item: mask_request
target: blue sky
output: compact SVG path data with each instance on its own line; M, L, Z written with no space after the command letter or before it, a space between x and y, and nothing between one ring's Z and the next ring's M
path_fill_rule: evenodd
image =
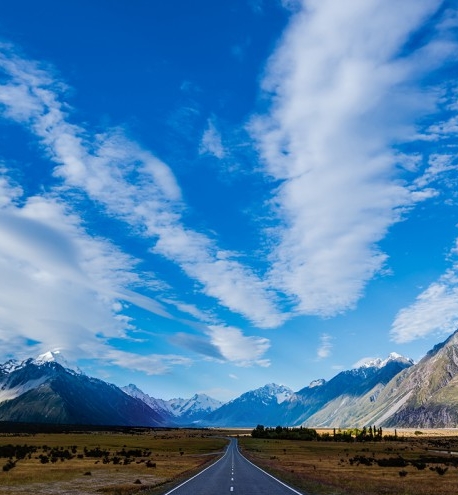
M120 385L133 382L150 395L167 399L202 392L225 401L272 381L298 390L316 378L328 379L364 358L386 357L392 350L417 360L458 327L457 143L458 129L458 11L455 2L434 0L236 0L216 2L212 0L67 0L18 0L0 4L0 359L23 358L58 349L87 373Z

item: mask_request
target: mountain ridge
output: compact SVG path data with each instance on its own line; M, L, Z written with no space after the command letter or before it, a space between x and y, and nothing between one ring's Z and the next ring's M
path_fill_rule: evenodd
M436 345L417 363L396 353L391 353L386 359L372 358L360 361L356 367L342 371L329 380L317 379L296 392L285 385L269 383L257 389L248 391L225 404L204 394L195 394L187 400L181 398L166 400L155 398L143 392L134 384L120 387L86 375L77 368L70 366L61 353L54 351L21 362L10 360L0 365L0 421L13 421L80 424L97 424L139 426L253 427L257 424L316 427L360 427L372 424L395 427L449 427L458 425L458 331Z

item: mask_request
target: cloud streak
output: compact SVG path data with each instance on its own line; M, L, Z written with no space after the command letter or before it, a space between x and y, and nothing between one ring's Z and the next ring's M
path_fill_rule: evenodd
M331 354L332 349L333 345L332 342L332 338L333 337L328 334L322 334L320 338L320 345L318 349L317 350L317 358L319 359L323 359L329 357Z
M399 311L394 320L391 329L391 339L398 343L407 343L434 333L441 337L455 331L458 327L458 263L454 262L451 268L419 294L413 303ZM458 240L456 240L456 247L452 252L453 257L458 253Z
M22 354L30 352L29 344L33 342L36 353L58 348L65 350L70 358L82 353L82 344L98 348L112 337L125 337L130 326L129 321L119 313L117 292L139 281L134 271L136 260L122 253L107 241L88 236L81 226L79 217L70 213L57 199L41 197L29 197L21 207L12 202L2 206L0 218L0 264L2 276L0 280L0 291L2 295L0 310L1 319L0 340L11 354Z
M271 283L295 301L297 313L330 316L355 307L367 284L384 266L388 256L377 247L392 225L401 220L409 207L432 194L418 190L419 185L410 184L400 175L398 146L413 139L417 120L436 111L437 92L424 86L424 81L450 57L456 47L438 33L435 39L405 53L404 46L440 7L440 2L429 0L403 2L402 6L386 0L355 1L343 4L330 0L304 0L302 10L294 16L278 48L270 60L262 86L270 103L269 111L253 119L249 128L257 141L265 172L280 184L272 199L273 208L280 222L277 232L276 247L272 253Z
M209 119L208 125L202 136L201 143L198 151L202 154L209 154L214 156L219 159L223 159L226 155L226 151L222 143L221 135L213 122Z
M64 180L64 187L83 191L109 215L127 222L133 229L152 241L152 251L178 264L184 273L199 284L202 292L234 312L241 314L260 327L276 327L286 319L276 307L275 292L249 268L242 265L235 259L238 255L217 247L215 240L204 234L185 227L181 217L185 207L182 201L180 189L170 168L149 152L127 138L120 129L101 133L94 136L80 126L70 123L67 106L61 101L62 85L53 79L49 72L39 68L36 63L18 57L6 46L0 61L0 66L7 79L0 89L0 100L4 116L24 125L40 140L45 151L56 164L55 175Z

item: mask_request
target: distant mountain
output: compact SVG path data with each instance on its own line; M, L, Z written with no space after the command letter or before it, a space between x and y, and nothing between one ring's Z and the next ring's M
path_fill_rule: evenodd
M458 427L458 331L436 346L418 363L392 352L387 358L362 361L353 369L341 372L328 381L318 379L296 392L283 385L270 384L248 392L225 404L202 394L196 394L189 399L162 400L151 397L132 384L122 389L98 379L89 377L68 363L59 352L48 352L36 358L20 362L12 360L0 365L0 421L131 426L202 426L253 427L259 424L270 426L280 425L318 427L360 427L368 425L423 428L430 427Z
M295 393L288 387L272 384L243 394L238 398L224 405L203 419L203 424L215 426L239 426L251 427L261 424L268 426L284 425L295 426L360 426L353 421L359 421L360 402L371 402L391 379L405 368L412 366L413 361L394 353L384 360L379 359L361 364L358 368L341 372L329 381L315 380L308 386Z
M210 413L222 406L223 403L204 394L196 394L189 399L180 399L182 398L168 400L156 399L146 394L133 384L131 384L121 389L126 393L143 401L162 416L167 419L168 423L183 426L192 426L198 423Z
M121 390L128 395L132 397L140 400L150 407L154 411L160 416L164 418L168 423L174 423L171 420L172 415L168 409L165 405L165 401L151 397L138 388L135 384L130 384L127 386L121 387Z
M172 399L164 402L177 421L181 424L193 425L193 424L201 422L203 418L210 414L215 410L221 407L223 404L222 402L214 399L205 394L196 394L189 399Z
M41 423L137 426L164 426L164 419L143 402L126 394L117 387L98 379L89 377L77 371L63 366L58 361L64 363L63 356L48 354L35 359L29 359L23 362L9 361L0 367L0 421L31 422Z
M285 424L282 404L289 400L294 396L294 392L286 386L273 384L269 384L255 390L244 393L239 397L223 405L218 409L206 416L203 421L204 425L219 426L248 427L256 426L257 424L272 425Z
M297 393L298 399L295 409L302 408L303 412L294 424L300 424L304 426L327 427L361 427L372 423L368 420L368 415L373 410L375 401L391 379L404 370L413 366L413 361L393 352L386 360L377 359L363 363L357 368L340 373L318 388L308 386Z

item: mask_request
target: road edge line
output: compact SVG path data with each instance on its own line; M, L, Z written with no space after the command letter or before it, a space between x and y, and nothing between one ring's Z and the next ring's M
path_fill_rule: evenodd
M236 446L236 447L239 453L243 459L249 463L268 476L275 480L282 485L298 495L307 495L306 493L300 492L297 490L288 485L258 466L252 462L246 457L241 452L238 447L238 442Z
M207 470L213 467L214 466L223 459L228 454L230 445L231 445L231 441L229 443L223 456L222 456L214 462L209 466L208 466L204 469L185 481L175 487L171 490L163 494L164 495L168 495L186 484L192 480L199 476Z

